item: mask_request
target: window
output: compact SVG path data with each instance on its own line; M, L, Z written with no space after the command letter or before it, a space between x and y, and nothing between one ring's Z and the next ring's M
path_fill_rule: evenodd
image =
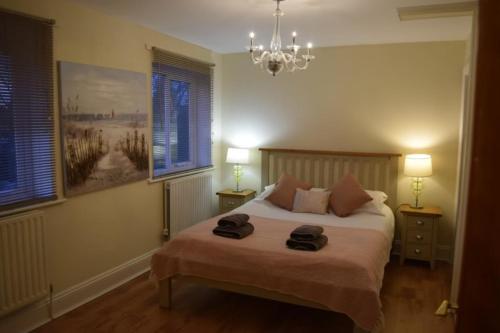
M50 22L7 12L0 11L0 210L6 210L17 207L41 202L55 198L53 106L53 91L52 26Z
M153 48L154 55L152 81L153 107L153 177L159 177L170 174L212 166L211 155L211 122L212 100L212 73L210 65L201 63Z

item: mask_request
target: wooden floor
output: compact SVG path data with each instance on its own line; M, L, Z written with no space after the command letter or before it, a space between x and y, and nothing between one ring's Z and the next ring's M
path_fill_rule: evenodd
M352 322L344 315L230 293L187 284L174 283L173 310L159 309L155 288L145 274L93 301L84 305L34 331L39 333L76 332L165 332L188 333L254 333L258 332L267 333L331 332L340 333L352 331ZM409 262L404 266L399 266L396 259L387 265L381 296L386 326L384 332L411 333L429 332L438 333L453 333L453 319L437 317L432 314L443 299L448 298L451 275L451 268L449 264L438 263L435 270L431 271L425 263Z

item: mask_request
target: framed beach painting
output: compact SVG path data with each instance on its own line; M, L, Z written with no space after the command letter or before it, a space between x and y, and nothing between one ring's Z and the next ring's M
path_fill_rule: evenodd
M60 122L65 195L70 196L86 193L145 179L149 176L148 166L149 162L148 147L148 128L146 104L146 75L141 73L68 62L59 62Z

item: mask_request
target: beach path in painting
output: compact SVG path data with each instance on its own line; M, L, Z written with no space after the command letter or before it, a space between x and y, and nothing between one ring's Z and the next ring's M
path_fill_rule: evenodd
M126 183L137 180L143 179L148 177L148 170L138 171L133 163L120 148L120 141L125 139L122 133L131 129L119 122L114 123L110 122L106 122L100 125L95 123L93 126L87 125L88 127L92 127L103 130L103 141L109 145L109 149L106 154L99 159L95 168L88 177L84 184L73 186L71 190L73 194L97 190L101 188L105 188L122 183ZM138 130L139 133L145 133L147 129Z

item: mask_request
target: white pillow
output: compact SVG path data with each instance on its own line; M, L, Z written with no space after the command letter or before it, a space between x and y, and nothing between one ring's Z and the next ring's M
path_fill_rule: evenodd
M381 191L366 190L364 191L374 199L370 201L359 208L353 211L353 214L358 213L365 213L384 216L386 215L382 212L385 202L388 198L387 194Z
M381 191L369 190L365 190L373 199L373 201L376 201L383 204L388 199L388 195L385 193Z
M331 192L322 190L305 190L297 188L295 194L293 208L292 212L305 213L326 214L328 210L329 199Z
M254 199L256 200L264 200L274 191L275 185L276 184L270 184L272 185L265 186L263 191Z

